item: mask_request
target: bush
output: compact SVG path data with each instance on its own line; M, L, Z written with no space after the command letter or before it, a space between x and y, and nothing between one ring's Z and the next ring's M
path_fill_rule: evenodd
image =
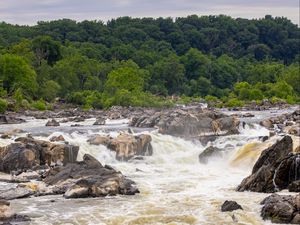
M228 102L225 103L225 106L230 107L240 107L244 106L244 102L239 100L236 98L231 98L233 99L229 99Z
M31 104L31 107L38 110L43 111L47 109L45 102L43 100L39 100L34 102Z
M6 100L2 99L0 99L0 113L4 113L7 109L8 104Z

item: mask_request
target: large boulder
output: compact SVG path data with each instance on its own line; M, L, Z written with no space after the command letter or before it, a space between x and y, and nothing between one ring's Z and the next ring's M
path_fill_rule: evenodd
M165 134L171 135L184 138L198 138L202 136L209 135L222 135L229 134L238 133L238 129L239 121L236 117L227 116L221 113L216 112L212 111L204 111L200 109L189 110L177 109L175 110L166 110L160 111L147 115L134 116L131 120L130 125L137 127L158 127L160 133Z
M46 123L45 127L46 126L60 126L59 122L58 122L54 119L50 120Z
M64 164L71 163L76 161L79 148L78 146L69 145L65 144L56 144L46 141L37 140L32 138L24 137L16 139L17 142L4 147L0 147L0 171L8 173L12 171L19 170L24 170L31 169L37 166L43 165Z
M261 210L261 216L265 219L271 220L271 222L276 223L283 223L300 224L300 194L293 196L288 195L282 196L284 195L271 194L273 195L269 196L262 201L261 204L264 205Z
M279 141L270 147L264 150L255 164L252 170L252 174L243 180L241 184L237 188L238 191L245 191L266 192L268 193L280 190L288 187L289 183L293 182L299 176L297 172L298 167L295 167L295 161L298 156L292 155L293 147L292 138L289 136L285 136Z
M44 182L49 185L54 186L63 193L66 198L98 197L102 196L111 195L121 194L128 195L132 195L139 192L137 188L135 187L134 182L124 177L121 173L116 171L108 166L102 166L101 163L91 156L87 154L83 156L83 161L74 163L67 164L66 166L57 167L48 171L45 177Z
M146 134L137 135L135 136L131 134L120 134L119 136L115 138L110 138L112 137L98 135L89 139L88 141L90 144L97 145L105 145L109 149L116 152L116 159L122 161L126 161L134 157L135 156L139 156L152 155L153 151L151 143L152 139L150 135Z
M0 124L17 124L21 123L26 122L24 119L18 118L13 116L1 115L0 116Z

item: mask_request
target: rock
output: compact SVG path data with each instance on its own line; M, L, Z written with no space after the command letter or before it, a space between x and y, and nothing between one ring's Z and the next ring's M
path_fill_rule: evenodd
M238 129L239 121L236 117L227 116L223 114L212 111L204 111L200 109L187 110L181 109L171 110L164 110L156 112L151 112L147 115L143 114L139 116L133 116L131 120L130 125L136 127L158 127L160 133L165 134L171 135L184 138L198 138L202 136L209 135L224 135L229 134L238 133Z
M293 171L292 167L289 167L295 158L291 159L293 147L292 140L290 136L286 136L270 147L264 150L255 164L252 170L252 174L243 180L241 184L237 188L238 191L246 191L265 192L270 193L287 187L290 182L294 181L295 178L289 177L290 171L290 168L295 175L296 170ZM275 183L274 185L273 179L274 177Z
M200 143L204 146L208 144L208 142L212 142L216 140L218 136L216 135L210 135L206 136L202 136L200 137L199 138Z
M23 119L12 116L0 115L0 124L17 124L27 122Z
M106 136L98 135L96 136L95 136L87 140L87 142L93 145L103 145L107 146L109 143L111 139L109 136Z
M105 125L106 121L106 119L102 117L98 117L97 119L96 117L96 120L93 125Z
M0 171L8 173L15 170L24 170L31 169L37 166L44 165L61 164L65 164L76 161L77 155L80 147L71 145L61 144L55 144L50 142L38 140L26 137L25 137L15 139L16 142L4 147L0 147Z
M152 147L151 142L152 139L150 135L143 134L136 136L131 135L127 134L122 134L118 136L118 137L111 140L110 141L107 146L109 149L116 152L116 159L123 161L126 161L133 157L137 155L152 155L153 151Z
M288 131L289 134L297 136L300 136L300 129L299 125L294 125L296 126L292 126Z
M59 122L58 122L54 119L50 120L46 123L45 127L46 126L60 126Z
M5 225L14 224L18 224L22 222L30 221L30 219L28 216L22 215L13 214L10 208L10 204L8 201L4 200L0 200L0 222L2 222L1 224Z
M15 129L8 131L4 132L1 136L1 138L5 139L12 138L10 137L14 136L19 133L23 133L26 132L20 129Z
M260 140L263 142L267 141L269 138L269 136L260 136L259 139Z
M265 127L268 128L274 128L274 126L271 120L269 119L267 119L262 121L261 120L260 125Z
M300 220L300 194L293 196L288 195L284 196L275 194L272 194L266 198L260 203L264 205L261 210L261 215L263 219L267 219L271 220L272 223L286 223L299 224Z
M34 195L34 192L31 190L26 188L20 187L16 187L18 188L13 188L6 190L0 190L0 199L9 200L11 200L21 198L25 198Z
M239 209L243 210L242 206L240 205L235 201L229 201L227 200L222 204L221 209L222 212L231 211L237 210Z
M134 182L126 178L120 173L111 168L102 167L101 163L91 156L86 154L83 161L74 163L67 164L66 166L61 167L57 167L49 171L45 176L44 182L49 185L56 185L59 189L64 191L64 198L100 197L101 196L121 194L128 195L132 195L139 192L137 188L134 186Z
M207 147L203 152L199 154L199 162L205 164L206 164L211 157L219 157L223 154L222 153L223 150L213 146L209 146L211 147Z
M60 135L58 136L54 136L50 138L50 141L53 142L64 142L65 140L63 136L64 135Z
M296 180L296 181L291 182L288 187L288 190L291 192L300 192L300 180Z

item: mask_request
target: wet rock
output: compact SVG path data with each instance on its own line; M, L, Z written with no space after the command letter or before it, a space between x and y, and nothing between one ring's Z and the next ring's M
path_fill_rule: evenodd
M6 139L12 138L11 137L16 135L20 133L22 133L26 132L20 129L14 129L9 131L4 132L1 136L1 138Z
M267 119L262 121L261 120L260 125L265 127L268 128L274 128L274 126L271 120L269 119Z
M107 146L109 143L111 139L109 136L106 136L98 135L96 136L95 136L87 140L87 142L93 145L103 145Z
M238 133L238 129L239 121L236 117L227 116L221 113L216 112L212 111L204 111L200 109L187 110L181 109L171 110L165 110L154 112L152 112L147 115L134 116L131 120L130 125L136 127L158 127L160 133L165 134L171 135L184 138L195 138L207 135L222 135L229 134Z
M44 180L45 183L49 185L56 185L60 190L64 190L64 198L73 198L96 197L111 195L121 194L128 195L132 195L139 192L137 188L134 186L134 182L126 178L120 173L111 168L102 167L101 163L91 156L86 154L83 161L74 163L67 164L66 166L61 167L57 167L49 171Z
M204 146L208 144L208 142L214 142L217 138L219 136L215 135L210 135L206 136L202 136L200 137L199 138L200 143Z
M289 184L288 189L290 192L300 192L300 179L295 181L294 181Z
M152 155L153 151L152 147L151 142L152 139L150 135L143 134L136 136L131 135L127 134L122 134L118 136L118 137L111 140L110 141L107 146L109 149L116 152L116 157L117 159L122 161L126 161L133 157L137 155Z
M97 119L96 117L96 120L93 125L105 125L106 121L106 119L102 117L98 117Z
M43 165L62 164L66 164L70 162L75 162L76 160L79 149L79 147L70 145L62 144L55 144L50 142L38 140L26 137L25 137L15 139L16 142L4 147L0 147L0 171L8 173L12 171L19 170L24 170L31 169L37 166Z
M31 190L26 188L20 187L16 187L18 188L13 188L6 190L0 190L0 199L9 200L17 199L21 198L25 198L34 195L34 192Z
M17 117L4 115L0 115L0 124L17 124L26 122L25 120Z
M260 136L259 139L260 140L263 142L267 141L269 138L269 136Z
M28 216L22 215L13 214L10 208L10 204L8 201L4 200L0 200L0 220L1 224L5 225L14 224L18 224L24 222L28 221L29 223L30 219Z
M269 196L262 201L261 204L264 205L261 210L261 215L264 219L268 219L272 221L270 222L277 223L286 223L299 224L300 222L300 194L299 194L295 196L288 195L282 196L284 195L271 194L273 195Z
M293 148L292 140L290 136L286 136L272 146L263 151L254 166L252 170L252 174L243 180L241 184L238 186L237 191L242 191L268 192L268 193L287 188L288 184L295 180L295 177L290 177L291 170L293 174L297 173L294 166L294 170L291 164L294 160L292 152Z
M222 153L223 150L213 146L210 146L206 148L203 152L199 154L199 162L204 164L208 163L209 159L212 157L219 157L223 154Z
M243 210L242 206L240 205L235 201L229 201L227 200L222 204L221 209L222 212L231 211L237 210L239 209Z
M300 127L297 125L293 126L288 130L288 132L289 134L297 136L300 136Z
M64 142L65 141L65 137L64 139L63 135L58 135L60 136L54 136L50 138L50 141L53 142Z
M46 123L45 127L46 126L60 126L59 122L58 122L54 119L50 120Z

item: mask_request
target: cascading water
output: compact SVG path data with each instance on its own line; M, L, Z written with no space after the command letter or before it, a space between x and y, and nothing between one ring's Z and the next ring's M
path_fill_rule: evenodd
M81 160L84 154L88 153L97 158L101 163L110 165L136 182L141 193L134 196L109 196L104 198L76 199L67 199L57 196L47 196L35 198L13 200L11 204L15 211L29 215L32 219L32 225L69 224L91 225L96 224L120 225L147 224L199 224L203 225L220 224L269 224L260 218L260 201L268 194L245 192L236 192L235 189L245 177L251 173L252 166L259 155L256 151L265 149L271 142L261 143L257 137L269 135L269 131L255 124L252 126L241 127L240 135L220 136L212 145L225 150L223 156L210 158L207 164L200 164L198 156L206 148L198 142L187 141L180 138L160 134L155 131L150 132L152 138L153 156L145 156L143 160L133 160L129 162L120 162L115 159L115 153L101 145L97 146L88 144L86 139L96 134L107 134L107 132L94 131L89 129L71 132L62 130L55 131L46 139L62 134L69 143L81 147L77 159ZM220 212L220 206L226 200L234 200L243 206L244 211L239 211L224 213ZM108 131L111 136L117 136L120 131ZM250 143L257 143L250 149L244 146Z

